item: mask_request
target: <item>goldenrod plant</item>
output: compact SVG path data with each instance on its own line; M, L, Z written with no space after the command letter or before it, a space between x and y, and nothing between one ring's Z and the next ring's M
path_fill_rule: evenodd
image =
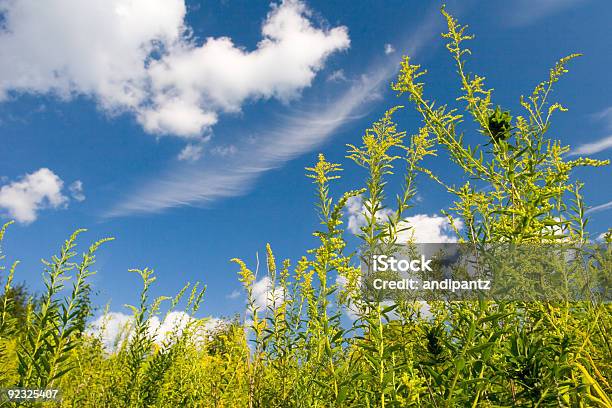
M577 208L582 208L580 192L582 184L571 179L571 171L579 166L596 167L607 165L608 161L583 158L565 161L564 156L570 149L556 140L548 138L553 113L567 110L559 103L550 103L549 98L554 85L567 72L566 65L580 54L572 54L561 59L550 71L548 79L538 84L528 98L521 97L520 104L525 110L525 116L517 116L514 121L509 112L493 105L493 90L485 88L484 77L467 72L466 56L471 52L463 44L474 37L466 33L467 27L462 25L442 8L448 24L448 32L442 35L448 40L447 46L458 72L462 95L456 100L465 104L465 114L460 113L460 109L428 100L425 94L425 87L421 80L426 73L419 65L412 64L409 57L404 58L397 80L391 87L400 95L407 94L424 121L422 132L436 139L437 144L446 150L452 160L466 176L467 181L461 186L448 185L427 170L423 169L457 198L452 209L465 223L467 234L463 239L472 243L508 241L519 243L570 238L584 240L585 228L584 212L572 212L567 194L575 194ZM487 143L467 143L465 135L465 116L472 117L478 131Z
M590 296L577 299L487 299L418 301L410 298L384 299L362 290L372 255L394 253L400 244L411 244L412 225L408 222L419 176L432 178L455 198L446 214L460 242L474 245L562 243L588 247L586 206L581 193L582 185L571 173L577 167L600 167L609 163L588 158L567 159L568 147L551 137L553 114L566 110L560 103L550 103L551 91L577 53L560 60L529 96L520 99L521 114L495 102L493 91L485 86L484 77L468 72L466 41L472 39L465 27L443 9L449 30L443 36L458 74L461 97L446 106L427 98L423 70L406 56L392 88L416 110L423 122L417 130L403 131L397 119L401 106L392 107L364 133L360 141L348 146L347 163L365 172L365 184L347 192L338 192L338 180L347 167L331 162L322 153L306 173L313 183L320 226L313 234L317 243L295 262L278 260L270 244L262 246L264 255L253 263L233 258L246 298L244 314L221 321L199 317L206 287L187 283L175 296L150 298L155 279L152 269L132 270L143 282L140 298L129 308L133 314L110 343L101 336L110 315L107 308L100 325L92 326L91 278L97 250L109 239L98 241L76 262L76 240L83 231L77 230L45 266L43 294L27 301L16 295L17 261L4 266L0 301L0 387L56 388L62 391L58 400L36 403L42 406L73 407L534 407L612 407L612 308L608 300L612 275L610 232L585 265L570 269L564 259L553 259L562 281L588 288ZM344 210L351 199L363 204L358 246L353 247L344 228ZM425 163L449 156L463 179L460 185L450 184ZM263 278L268 286L264 304L256 296L255 287ZM159 323L180 315L169 330L159 330ZM0 231L0 244L5 234L6 224Z

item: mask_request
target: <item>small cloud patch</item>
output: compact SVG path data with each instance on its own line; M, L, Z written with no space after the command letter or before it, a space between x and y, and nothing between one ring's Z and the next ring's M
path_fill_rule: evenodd
M188 144L181 151L178 156L178 159L182 161L189 161L193 162L198 160L202 157L204 150L202 145Z
M70 200L68 196L64 194L64 182L61 178L48 168L42 168L34 172L28 174L12 182L7 182L4 186L0 187L0 210L4 211L8 217L12 218L21 223L26 224L34 222L37 218L40 211L44 209L54 209L65 208ZM77 201L82 201L86 198L83 193L83 186L82 182L77 180L69 186L68 190L72 197Z

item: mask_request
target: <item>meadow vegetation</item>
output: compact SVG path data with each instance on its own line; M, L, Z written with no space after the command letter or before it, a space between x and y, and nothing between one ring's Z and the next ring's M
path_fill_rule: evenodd
M398 128L392 117L401 106L391 108L365 132L359 143L348 146L347 159L364 170L364 187L338 194L333 187L343 168L321 156L307 172L313 182L321 228L313 234L318 243L298 260L278 262L268 244L261 267L234 259L247 301L244 315L210 329L207 319L186 319L161 336L151 330L151 320L163 310L182 310L194 317L205 298L204 286L187 284L175 297L150 298L149 291L155 279L150 269L132 271L143 281L141 296L132 307L133 319L110 348L98 333L87 329L92 313L90 278L94 272L95 254L108 239L95 242L80 258L75 245L81 230L67 239L56 256L45 263L44 292L34 298L26 298L24 289L14 284L18 271L17 262L6 265L0 302L0 387L60 388L62 402L47 402L44 406L85 407L475 407L519 406L612 407L612 304L593 297L582 301L495 301L484 299L454 302L381 302L360 295L360 261L372 255L392 252L402 234L412 228L405 221L417 192L417 176L432 178L450 194L454 202L446 214L460 242L479 244L505 242L518 244L560 242L582 245L589 241L581 184L571 176L576 167L601 167L608 163L587 158L567 159L568 148L550 136L552 117L566 108L550 101L551 91L576 53L560 60L533 92L519 101L523 111L519 116L495 104L493 92L485 86L485 79L467 71L467 29L443 10L449 29L443 36L458 74L461 96L447 105L429 100L423 80L425 71L405 56L392 87L422 118L421 126L412 136ZM356 251L348 247L342 214L349 198L358 196L364 201L364 222L358 235L361 245ZM437 159L450 160L465 180L457 186L431 171L424 162ZM611 245L590 266L608 291L612 276ZM252 286L265 271L272 284L267 308L257 308ZM403 175L401 186L387 184L395 175ZM388 190L401 191L393 198Z

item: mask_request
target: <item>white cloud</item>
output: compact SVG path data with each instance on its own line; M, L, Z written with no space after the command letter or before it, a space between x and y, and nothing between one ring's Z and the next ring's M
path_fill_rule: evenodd
M384 51L386 55L388 55L394 53L396 51L392 44L387 43L387 44L384 45Z
M246 100L274 98L286 101L297 96L303 88L308 87L330 54L348 48L350 41L346 27L335 27L328 30L314 27L308 18L309 12L303 3L296 0L285 0L279 5L273 5L262 26L262 37L254 50L249 51L235 44L229 37L209 38L199 44L185 23L186 9L184 0L48 0L42 3L34 0L0 0L3 28L0 34L0 100L19 93L51 93L66 99L81 95L95 99L103 110L110 112L132 112L147 132L197 138L217 122L220 112L237 112Z
M226 296L229 299L236 299L240 297L242 293L241 291L237 290L233 290L231 293Z
M185 6L182 0L52 0L42 2L31 0L9 1L1 0L0 9L4 17L4 29L0 35L0 58L3 62L0 72L0 97L7 97L10 91L34 93L54 93L66 98L79 94L95 97L103 108L111 110L137 107L146 97L147 68L146 61L151 52L179 41L184 31Z
M321 68L326 57L336 51L345 49L350 45L346 27L338 27L325 31L314 28L306 18L307 11L304 5L296 1L286 1L280 6L274 6L262 27L263 38L255 51L247 52L233 44L229 37L210 38L201 46L182 45L162 60L152 63L149 70L157 97L155 105L163 107L168 98L173 101L176 97L194 107L205 106L226 111L237 111L245 99L275 97L285 101L295 97L302 88L309 86L317 71Z
M137 113L137 118L147 132L163 134L170 134L188 137L197 137L206 129L217 123L218 119L216 112L206 112L199 106L195 100L187 101L176 97L156 96L154 105L150 108L139 109Z
M84 193L83 185L82 181L78 180L77 180L70 184L68 188L71 195L73 199L79 202L85 201L86 197Z
M612 209L612 201L611 201L604 203L590 208L584 213L587 214L588 214L602 211L610 209Z
M270 278L266 276L254 282L252 289L253 296L255 305L259 311L265 311L269 307L274 307L283 301L283 291L281 287L273 287L273 284Z
M0 209L5 210L10 217L22 223L30 223L36 220L39 210L46 208L60 208L67 204L69 200L62 192L64 182L57 175L47 168L42 168L34 172L26 175L20 179L11 183L5 185L0 188Z
M364 214L367 214L367 210L365 205L361 196L352 196L347 201L346 207L348 218L348 222L347 229L354 234L359 234L361 231L361 227L366 226L366 219ZM376 214L376 218L379 223L385 223L394 212L393 210L386 208L381 210Z
M580 145L574 149L571 150L568 155L570 156L583 155L589 155L598 153L608 149L612 147L612 135L609 135L593 142Z
M218 145L220 146L216 146L210 150L210 153L217 156L224 157L232 156L237 153L237 149L236 146L232 145Z
M612 147L612 134L601 138L592 142L580 145L576 148L571 150L568 155L571 156L596 154ZM606 130L612 130L612 106L606 108L591 115L592 118L598 122L602 123Z
M172 311L166 315L162 322L156 315L150 320L149 333L153 335L156 343L161 344L168 339L171 334L176 331L178 335L181 335L189 323L196 320L188 314L182 311Z
M110 312L105 315L99 317L93 322L89 330L89 334L99 337L106 349L113 351L128 335L133 323L133 316L118 312Z
M508 16L507 23L518 26L527 25L546 17L576 6L585 1L586 0L539 0L535 1L531 0L518 0L508 4L503 13Z
M413 216L405 218L406 219L400 223L399 228L403 228L410 227L410 228L400 232L398 235L398 242L406 242L413 238L416 243L448 243L457 242L457 237L447 218L442 216L434 215L430 216L425 214L418 214ZM462 229L463 223L459 220L455 220L455 224L457 228Z
M98 337L102 342L106 350L113 352L127 339L132 335L134 320L133 316L120 312L110 312L105 315L101 315L93 322L88 330L88 334ZM148 333L156 344L160 345L170 339L169 337L174 331L180 336L190 323L194 323L196 319L183 311L172 311L166 315L163 321L157 316L152 317L149 322ZM204 341L214 332L228 323L228 322L222 319L212 317L205 320L205 325L196 327L196 341Z
M407 242L412 239L417 243L448 243L457 241L454 231L446 217L435 215L419 214L406 218L398 224L398 229L403 230L398 233L398 242ZM361 196L355 196L348 199L346 207L348 219L348 230L357 235L361 232L360 228L366 224L366 220L364 215L367 211ZM393 215L394 211L388 208L384 208L378 212L376 217L379 223L385 223ZM455 220L456 225L460 230L463 224L460 220Z
M612 106L610 106L592 115L596 120L603 121L607 129L612 130Z
M387 61L383 64L371 66L358 80L351 81L351 86L327 103L318 102L305 109L294 108L290 115L275 119L275 125L266 124L259 137L256 129L244 129L243 133L248 135L237 147L237 152L229 160L202 163L195 166L168 169L165 174L157 175L150 183L140 184L136 191L130 191L121 202L104 214L108 217L128 215L134 213L152 213L179 206L196 204L200 205L224 198L238 196L246 192L255 185L256 180L262 173L281 166L286 162L317 147L331 137L341 127L365 114L383 86L388 86L389 81L396 73L396 66ZM441 22L437 8L432 8L432 12L414 31L402 48L412 56L439 32Z
M347 81L347 76L346 78L344 71L341 69L339 69L332 72L332 73L327 76L326 80L332 82L342 82Z
M204 147L200 144L192 144L190 143L185 146L178 155L178 159L182 161L196 161L200 159L203 153Z

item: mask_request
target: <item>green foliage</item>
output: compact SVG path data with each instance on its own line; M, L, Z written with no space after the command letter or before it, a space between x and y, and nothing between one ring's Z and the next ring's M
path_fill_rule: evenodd
M511 123L512 117L508 111L501 111L499 106L489 114L487 131L489 132L493 140L496 144L505 141L511 137Z
M0 386L59 387L63 401L48 405L88 407L476 407L518 406L611 407L612 377L612 306L594 298L577 302L562 301L498 302L484 300L416 302L403 298L387 303L359 291L364 279L358 264L367 263L373 253L392 253L414 228L405 220L416 194L417 175L424 174L441 184L456 200L448 215L461 241L477 244L566 242L581 245L588 241L585 211L580 182L572 178L572 170L579 166L598 167L607 163L586 158L566 160L567 147L550 138L552 113L566 110L558 103L548 104L549 94L575 54L561 60L527 98L519 102L526 113L514 115L493 103L493 92L485 87L484 78L467 72L465 57L471 53L462 44L473 37L443 9L449 27L444 37L458 72L465 112L426 99L422 69L405 58L393 90L406 95L422 118L422 127L409 138L392 119L399 106L390 109L364 133L360 143L348 146L348 159L366 172L364 187L335 196L333 186L343 168L321 156L307 171L314 184L320 227L313 235L317 243L293 265L288 259L278 263L270 245L265 246L265 277L260 276L259 256L253 270L241 259L234 259L246 297L245 316L215 325L207 318L196 318L206 288L186 284L174 297L150 297L155 278L151 269L131 270L142 278L143 286L137 305L129 306L132 316L109 347L100 335L111 317L106 311L97 333L85 327L91 314L90 279L97 249L106 239L93 244L78 263L74 262L77 231L65 243L58 254L45 264L45 290L36 302L17 296L14 287L15 262L9 269L0 303ZM361 244L355 254L348 251L342 219L348 201L362 201L364 222L358 235ZM438 149L448 156L466 178L461 186L449 185L423 164L438 155ZM585 268L608 291L612 280L612 249L609 245L595 255ZM164 321L182 307L184 320L176 321L167 333L156 327L163 306L169 303ZM388 183L398 171L403 177L393 204L389 205ZM256 299L255 284L264 277L269 284L267 302ZM475 121L471 127L464 122L466 116ZM6 226L0 232L1 243Z
M77 236L85 230L77 230L64 244L59 255L53 256L51 261L42 261L47 268L43 277L46 289L40 300L40 306L30 312L27 319L24 339L17 351L18 361L19 387L50 387L60 378L74 367L74 362L70 360L70 353L79 343L87 320L90 316L90 285L87 279L96 273L90 270L95 262L95 253L100 245L112 239L101 240L91 245L88 252L84 254L80 263L70 262L77 255L74 251ZM70 295L64 298L59 297L64 289L64 283L72 278L68 273L75 271L74 281Z

